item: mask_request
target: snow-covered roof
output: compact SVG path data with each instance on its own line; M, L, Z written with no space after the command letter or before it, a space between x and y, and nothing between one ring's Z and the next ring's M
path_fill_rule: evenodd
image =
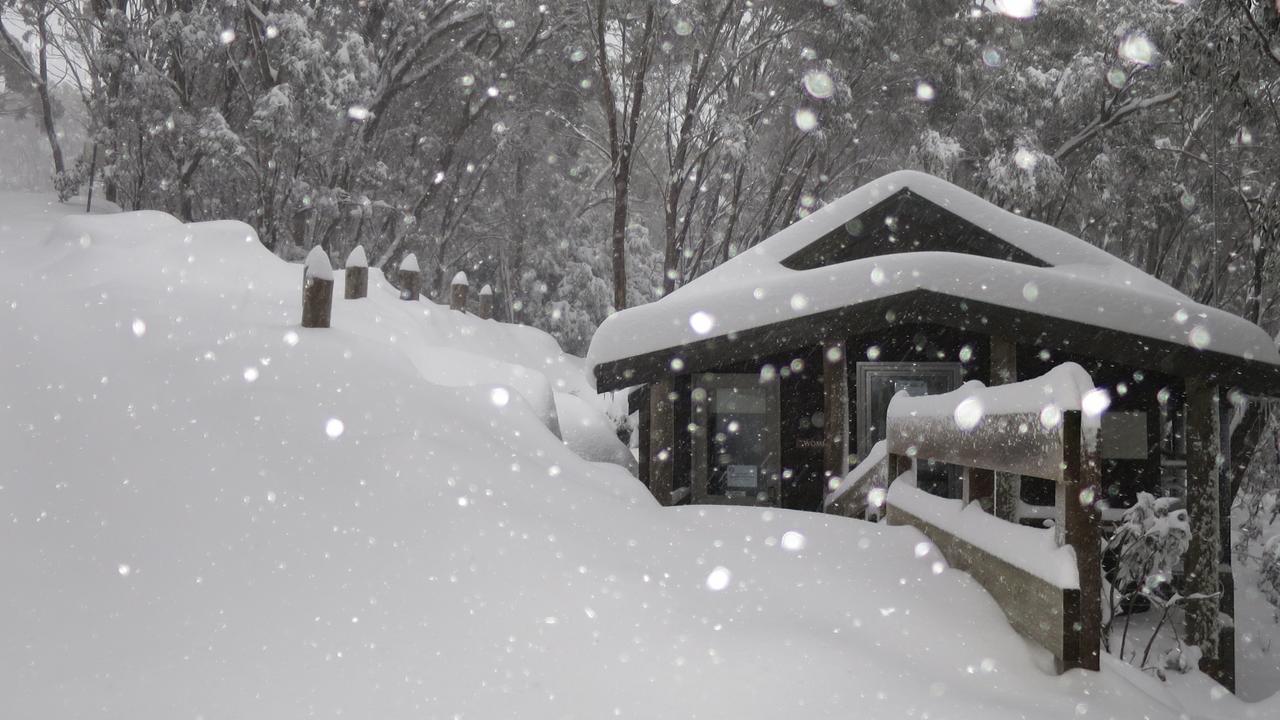
M1280 366L1275 343L1262 329L1237 316L1196 303L1178 291L1104 251L1056 228L1010 213L941 179L919 172L899 170L856 189L658 301L622 311L607 318L595 334L588 355L589 367L676 347L917 290L927 290L963 299L986 303ZM884 254L804 269L791 269L784 262L905 189L1045 264L1041 266L980 255L933 251Z

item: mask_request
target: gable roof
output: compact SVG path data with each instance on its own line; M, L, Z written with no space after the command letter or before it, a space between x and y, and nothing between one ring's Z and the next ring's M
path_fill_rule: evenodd
M1061 230L1010 213L942 180L920 172L898 171L858 188L654 303L628 309L607 318L593 337L587 360L595 376L611 388L626 385L628 358L647 358L643 365L686 354L691 347L712 343L730 356L762 350L757 343L735 343L749 334L809 343L811 337L773 327L806 318L826 331L840 331L852 316L837 311L873 301L926 294L936 300L949 298L992 308L1012 322L1022 316L1060 321L1054 327L1077 335L1094 328L1113 340L1128 335L1171 346L1165 355L1182 357L1178 350L1191 350L1217 362L1236 359L1280 370L1280 356L1272 339L1258 327L1230 313L1204 306L1125 262ZM902 206L912 219L932 208L944 219L918 244L907 231L893 243L877 228L878 240L868 234L867 221L902 220L888 213ZM859 219L872 250L889 249L891 254L872 254L849 246L860 238L845 225ZM930 307L914 304L922 320L931 320ZM968 252L938 251L952 242ZM987 332L1017 329L992 327ZM834 316L846 318L832 326Z

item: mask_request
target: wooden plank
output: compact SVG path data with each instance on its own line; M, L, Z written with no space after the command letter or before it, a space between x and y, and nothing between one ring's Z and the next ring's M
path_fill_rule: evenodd
M1017 344L1010 337L992 336L989 340L990 385L1001 385L1017 381ZM1021 478L1017 473L997 472L993 474L994 515L1002 519L1016 522L1021 491Z
M823 478L822 497L831 491L833 483L837 483L848 473L849 437L849 399L847 353L844 340L829 340L823 344L823 415L824 419Z
M1212 596L1219 591L1218 565L1221 551L1220 530L1219 479L1220 426L1218 396L1218 387L1213 383L1193 378L1186 382L1187 507L1191 529L1190 541L1184 562L1186 577L1185 595L1196 593ZM1186 642L1200 647L1203 653L1201 668L1211 673L1217 668L1219 656L1218 599L1213 598L1189 602L1186 614Z
M648 471L650 491L662 506L669 506L672 502L675 439L674 404L672 400L674 385L673 380L667 379L652 384L649 392L650 410L649 414L650 438Z
M1065 612L1068 606L1079 603L1080 590L1060 588L969 543L896 506L888 505L887 522L891 525L909 525L919 530L931 540L951 567L968 573L988 592L1001 608L1013 628L1022 635L1042 646L1059 658L1070 650L1066 643L1069 635Z

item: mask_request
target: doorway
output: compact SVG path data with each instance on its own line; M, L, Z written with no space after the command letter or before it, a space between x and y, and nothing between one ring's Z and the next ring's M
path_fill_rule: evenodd
M780 498L779 395L777 382L761 382L759 374L696 374L691 391L692 503L701 503L779 506Z
M905 391L911 396L940 394L956 389L961 385L962 367L960 363L937 362L860 362L856 366L856 391L858 455L865 457L875 443L884 439L888 405L893 396L900 391ZM961 475L956 467L931 461L917 464L917 486L927 492L946 497L961 497Z

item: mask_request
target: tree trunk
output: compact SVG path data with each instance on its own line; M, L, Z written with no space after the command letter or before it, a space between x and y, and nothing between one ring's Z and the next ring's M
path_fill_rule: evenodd
M43 127L50 146L55 173L61 176L65 171L65 165L62 151L54 123L52 103L50 95L48 81L47 43L48 29L48 14L43 13L39 16L38 29L41 44L38 53L39 69L36 85L40 101Z

